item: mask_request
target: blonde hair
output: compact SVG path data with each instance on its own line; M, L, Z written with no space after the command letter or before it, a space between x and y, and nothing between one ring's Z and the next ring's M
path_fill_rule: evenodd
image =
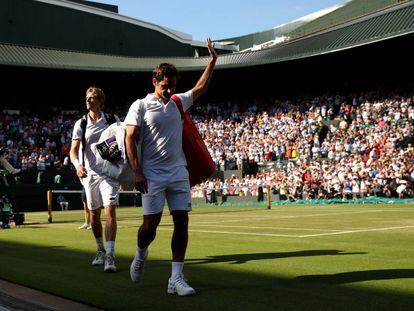
M91 93L89 92L95 93L98 99L102 101L103 104L105 101L105 95L102 89L101 89L97 87L89 87L86 92L86 94Z

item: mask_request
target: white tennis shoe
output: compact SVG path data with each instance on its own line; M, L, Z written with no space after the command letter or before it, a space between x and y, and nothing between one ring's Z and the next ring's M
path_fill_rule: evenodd
M146 252L142 259L137 258L137 256L136 256L131 264L130 269L130 274L132 282L137 283L139 283L145 271L145 262L148 256L148 250L146 250Z
M92 265L94 266L103 265L105 261L105 252L103 251L97 251L97 252L93 261L92 260Z
M196 291L188 284L186 278L185 280L184 275L181 274L179 277L172 279L170 277L168 284L167 293L172 294L176 293L180 296L184 296L195 295Z
M110 254L106 254L105 257L104 272L116 272L115 259L115 257L114 256Z

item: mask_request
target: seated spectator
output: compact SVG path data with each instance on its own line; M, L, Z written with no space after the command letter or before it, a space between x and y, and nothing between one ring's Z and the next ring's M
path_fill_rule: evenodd
M67 211L68 209L69 203L62 194L58 194L60 195L57 198L57 203L61 206L61 210L64 211L64 210Z

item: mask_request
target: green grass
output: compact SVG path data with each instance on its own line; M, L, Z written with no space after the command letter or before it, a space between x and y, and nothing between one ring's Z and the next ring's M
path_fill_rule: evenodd
M52 224L47 223L47 213L26 213L26 221L30 224L17 228L0 231L0 278L4 279L109 310L340 310L410 310L414 302L414 205L280 206L267 210L262 207L196 207L190 215L190 239L185 269L186 276L199 294L193 297L179 297L166 294L167 281L170 273L170 242L172 226L170 216L166 212L155 240L151 246L147 269L142 284L132 284L129 277L129 266L135 252L136 230L141 220L141 210L137 208L119 208L116 250L118 273L105 275L101 267L92 267L90 263L96 250L91 231L76 229L82 222L82 211L54 212Z

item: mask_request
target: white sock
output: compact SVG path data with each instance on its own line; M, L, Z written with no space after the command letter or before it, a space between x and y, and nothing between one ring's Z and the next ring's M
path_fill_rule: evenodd
M147 255L148 251L148 247L142 249L138 246L137 245L136 252L136 256L134 256L140 260L146 260Z
M114 255L115 241L106 241L107 253L108 254L112 255L112 256Z
M173 260L172 265L172 272L171 279L175 279L179 277L181 277L184 265L184 262L174 262Z
M100 238L96 238L97 245L98 249L98 251L101 251L105 252L105 249L103 243L102 237L98 237Z

